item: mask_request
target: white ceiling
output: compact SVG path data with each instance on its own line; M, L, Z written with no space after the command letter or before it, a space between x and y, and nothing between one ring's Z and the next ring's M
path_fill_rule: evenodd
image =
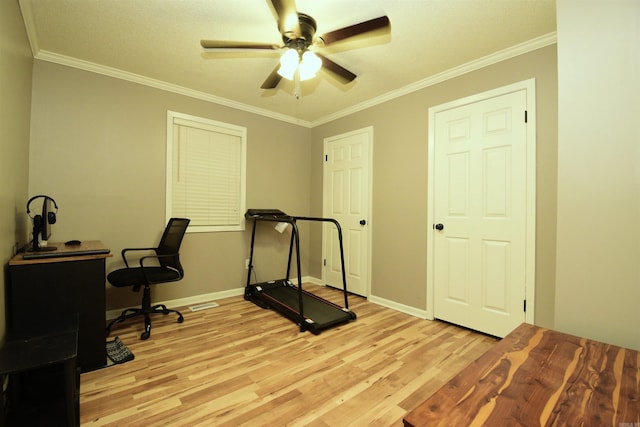
M263 90L259 87L278 63L279 51L205 53L200 45L201 39L282 43L274 12L269 0L19 0L34 57L133 80L277 117L312 125L414 89L454 70L469 69L555 42L555 0L297 0L297 10L316 18L319 34L387 14L391 23L391 32L360 40L340 42L317 50L359 76L345 86L327 72L321 71L313 80L302 82L300 99L294 97L294 84L283 79L275 90Z

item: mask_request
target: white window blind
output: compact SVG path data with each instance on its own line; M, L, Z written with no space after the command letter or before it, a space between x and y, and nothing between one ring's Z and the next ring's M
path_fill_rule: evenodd
M246 129L244 128L177 113L169 112L168 131L171 140L168 144L167 154L167 188L167 217L183 217L191 219L190 231L231 231L244 229L246 142Z

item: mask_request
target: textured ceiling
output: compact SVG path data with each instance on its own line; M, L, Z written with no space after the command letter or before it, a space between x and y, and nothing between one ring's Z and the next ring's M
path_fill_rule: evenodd
M166 83L171 88L247 109L309 124L317 123L363 105L385 99L460 66L481 62L485 58L547 44L556 37L555 0L297 0L297 10L316 18L319 34L386 14L391 22L391 31L368 38L346 41L318 49L324 55L358 75L354 81L345 85L324 70L315 79L301 83L301 98L294 97L294 84L283 79L276 89L264 90L259 87L278 62L279 51L263 51L215 53L203 52L200 39L244 41L281 44L275 15L269 0L20 0L22 10L34 57L158 85Z

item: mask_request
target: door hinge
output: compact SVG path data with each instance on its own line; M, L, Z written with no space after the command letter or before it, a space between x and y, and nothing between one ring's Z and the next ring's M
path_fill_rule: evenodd
M328 161L328 155L325 155L325 161Z
M528 112L529 111L525 110L524 115L524 122L527 123L528 123Z
M526 312L526 300L527 299L523 300L523 311Z
M324 259L323 262L323 266L326 267L327 263L326 264L326 259Z

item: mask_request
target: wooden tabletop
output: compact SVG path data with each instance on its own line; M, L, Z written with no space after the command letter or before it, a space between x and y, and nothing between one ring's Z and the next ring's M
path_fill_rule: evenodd
M93 251L109 251L101 241L93 240L95 241L82 241L80 245L67 245L63 242L49 243L49 246L56 247L56 250L49 253L51 256L49 257L33 259L24 259L24 252L16 254L9 262L9 266L36 264L94 259L111 257L113 256L110 252L102 253L86 253Z
M404 426L470 426L474 425L503 426L511 425L528 426L556 425L615 426L640 427L640 352L562 333L526 324L522 324L485 354L467 367L404 418Z

